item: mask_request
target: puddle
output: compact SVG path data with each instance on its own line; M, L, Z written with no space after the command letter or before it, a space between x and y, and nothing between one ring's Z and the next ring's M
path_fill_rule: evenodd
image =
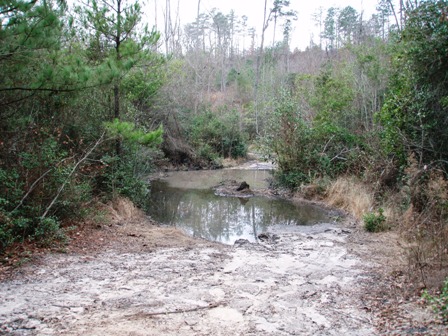
M269 227L276 225L286 226L311 225L329 220L328 214L318 207L312 205L304 204L298 206L287 200L262 197L241 198L233 197L224 197L215 195L211 187L226 179L245 180L254 188L265 188L269 183L265 180L271 175L266 171L232 170L216 171L180 172L171 173L167 179L152 182L148 213L152 218L161 223L174 226L181 229L192 236L232 245L237 239L245 239L256 243L258 234L267 231Z

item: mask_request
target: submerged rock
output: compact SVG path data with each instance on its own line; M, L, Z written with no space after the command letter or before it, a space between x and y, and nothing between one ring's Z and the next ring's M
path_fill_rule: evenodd
M270 233L261 233L257 236L260 241L267 242L276 243L280 238L278 235Z
M235 180L225 180L218 185L213 188L216 195L221 196L237 197L241 199L242 198L246 198L254 196L253 191L249 188L249 184L246 182L239 183Z

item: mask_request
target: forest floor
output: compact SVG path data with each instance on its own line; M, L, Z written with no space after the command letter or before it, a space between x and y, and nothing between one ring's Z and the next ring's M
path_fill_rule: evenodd
M125 200L120 200L110 206L108 219L102 224L87 224L73 232L70 244L61 253L47 253L20 267L0 282L0 334L17 335L380 335L435 335L448 333L447 327L435 322L433 314L419 302L418 295L409 294L404 269L406 265L396 234L392 232L369 234L363 231L355 221L348 218L337 224L321 224L317 226L285 229L272 229L258 245L243 242L230 246L191 238L172 228L161 227L152 222Z

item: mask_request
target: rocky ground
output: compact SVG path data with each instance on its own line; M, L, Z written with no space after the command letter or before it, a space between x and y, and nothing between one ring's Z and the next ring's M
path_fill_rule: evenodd
M400 290L404 283L401 269L403 265L394 233L367 234L357 228L357 224L348 220L340 224L323 224L311 227L293 228L276 228L265 234L260 244L250 244L244 241L228 246L192 239L173 229L155 226L124 200L112 206L113 214L103 225L87 226L74 233L72 244L62 253L47 254L20 268L8 279L0 283L0 334L15 335L376 335L384 334L411 335L429 334L438 335L448 332L443 325L434 323L431 313L411 297L405 299Z

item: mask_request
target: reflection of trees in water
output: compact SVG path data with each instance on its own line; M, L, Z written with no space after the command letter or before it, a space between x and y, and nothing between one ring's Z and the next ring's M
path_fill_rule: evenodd
M157 181L152 184L150 198L149 202L148 211L151 217L164 224L172 224L175 222L177 215L177 208L183 196L182 193L177 193L165 192L168 188L168 183L163 181Z
M211 190L187 190L168 187L166 183L154 184L152 189L149 214L155 219L163 223L177 226L185 230L194 236L202 237L211 240L225 242L232 242L240 237L256 241L258 234L266 230L268 226L275 224L289 225L306 224L311 221L316 222L323 219L322 212L313 207L297 207L285 200L261 198L241 199L230 197L215 196Z
M249 199L248 197L244 198L242 197L238 197L238 201L239 200L241 205L246 205L248 203Z

